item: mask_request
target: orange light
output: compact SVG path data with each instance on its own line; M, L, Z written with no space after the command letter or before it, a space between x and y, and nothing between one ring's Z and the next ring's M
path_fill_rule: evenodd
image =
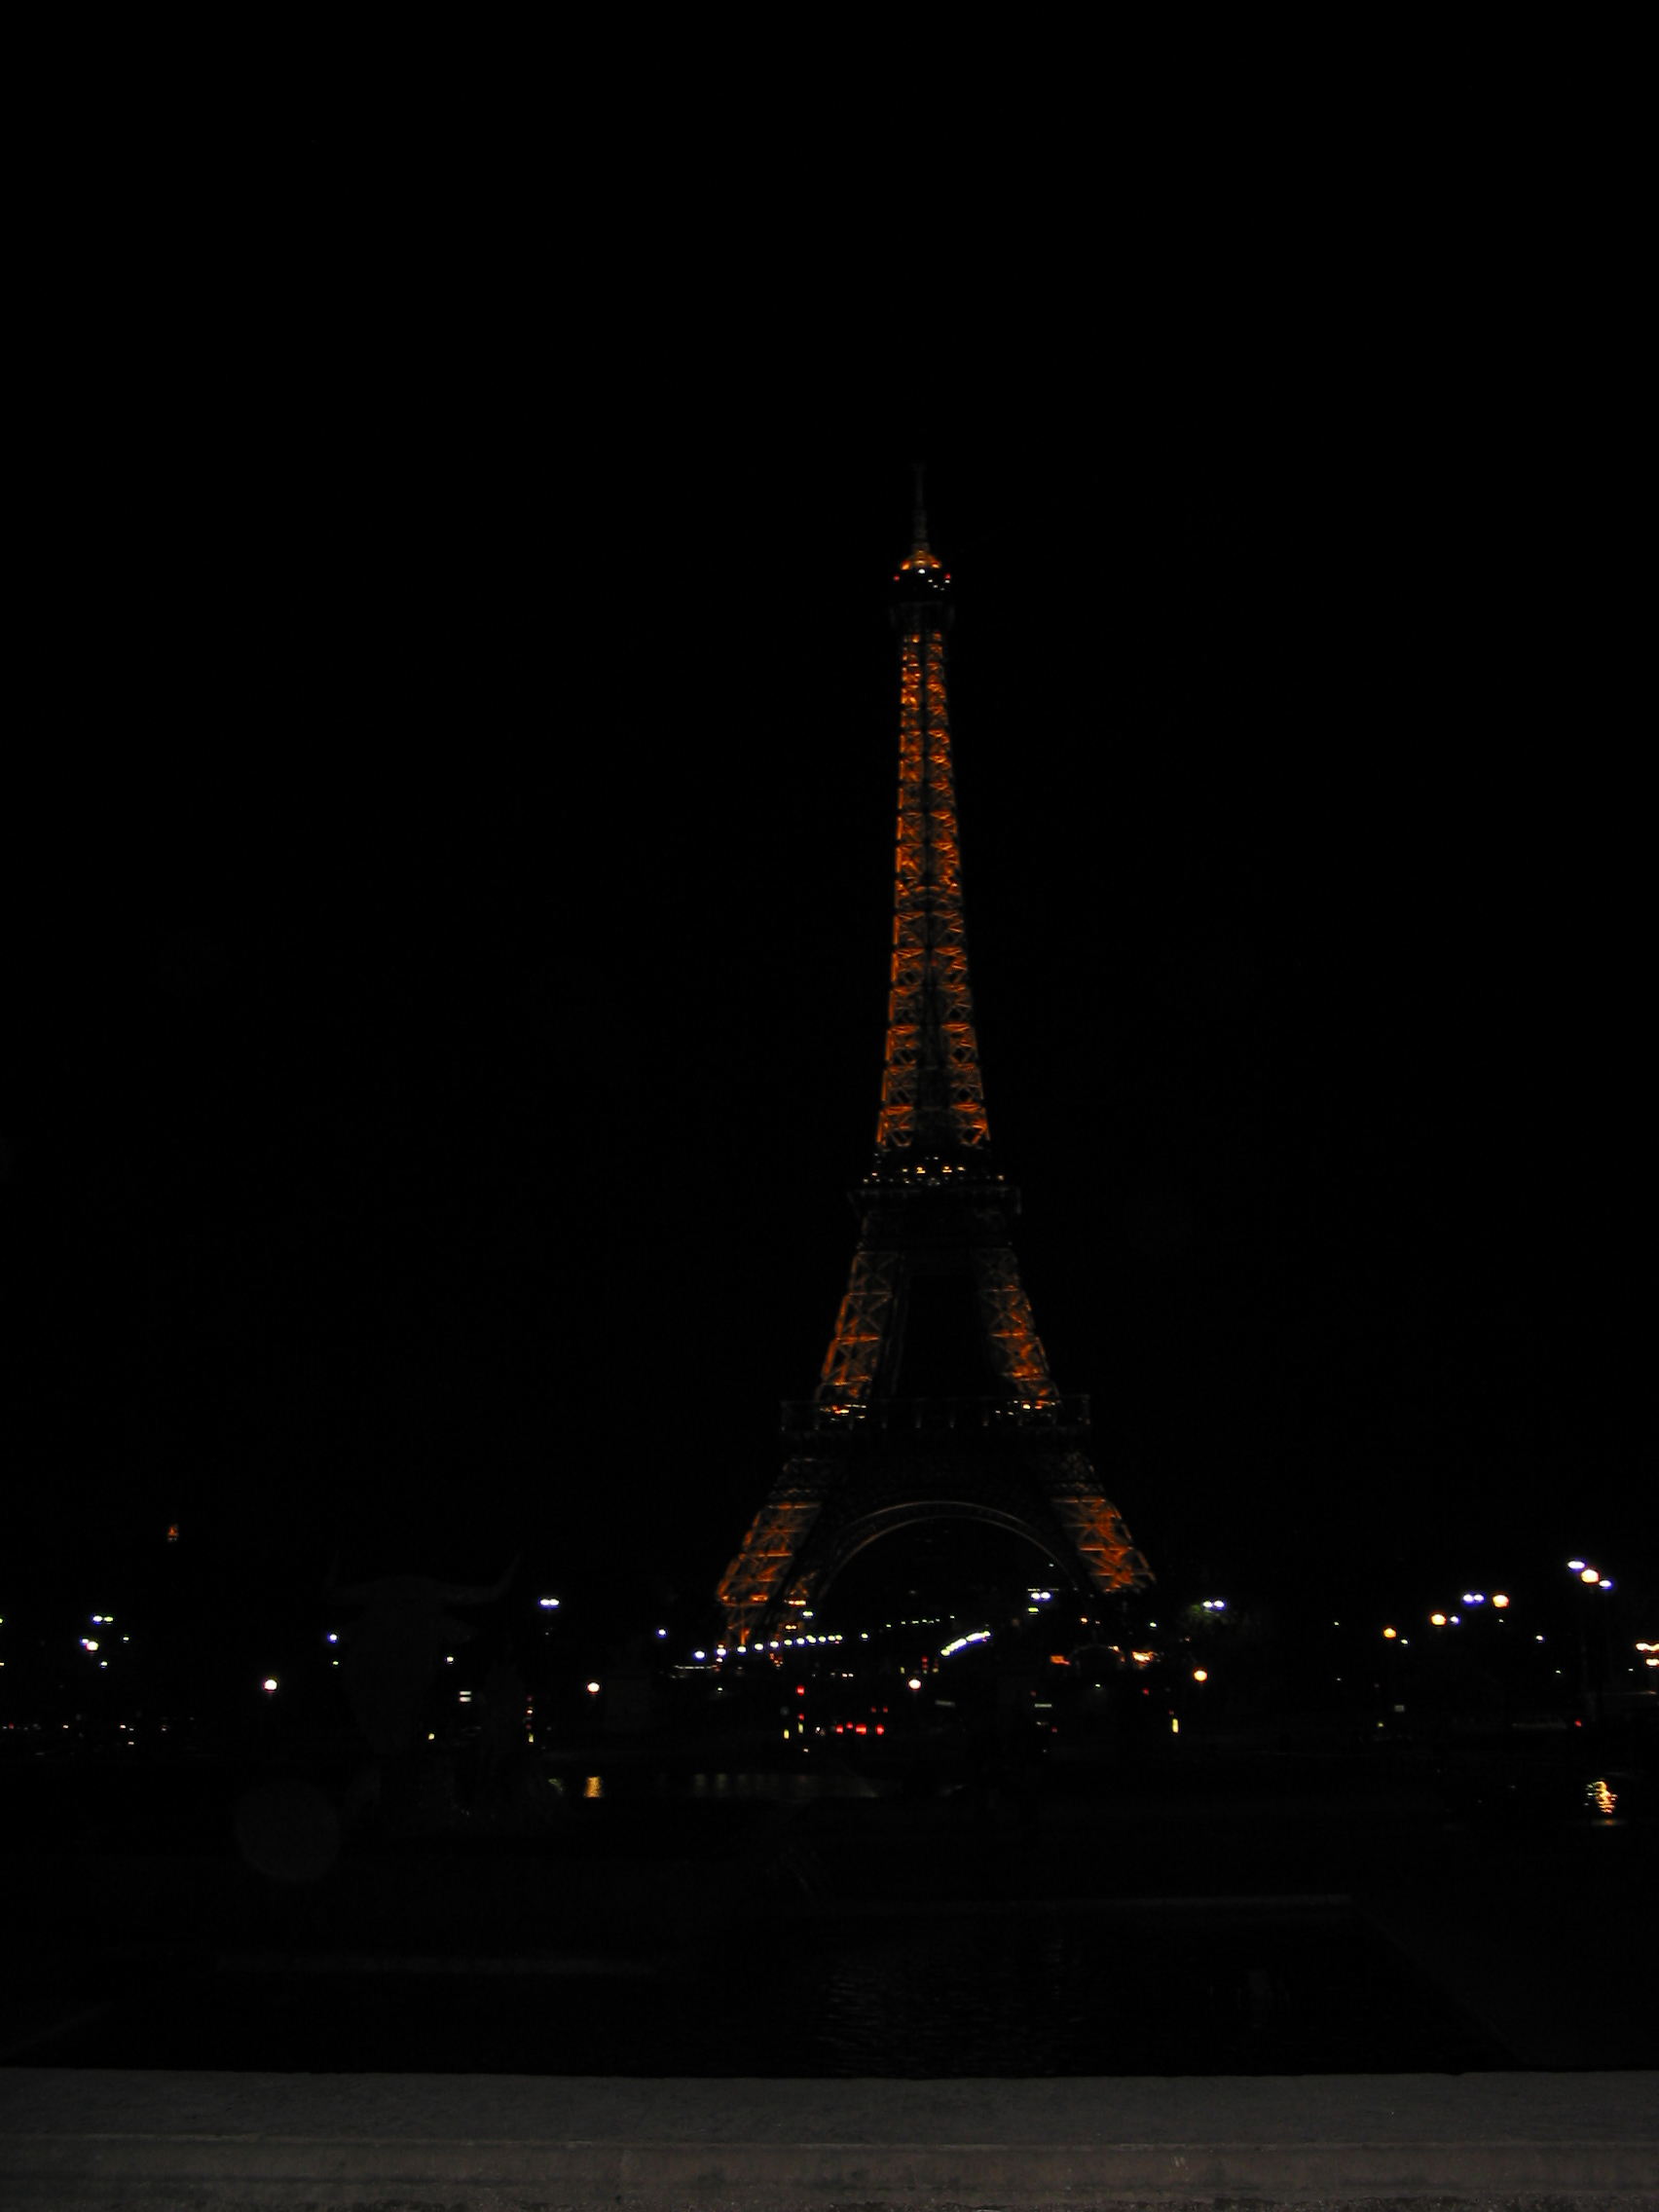
M1431 1625L1440 1626L1446 1625L1447 1617L1444 1613L1436 1612L1430 1615Z
M1599 1571L1587 1566L1581 1572L1579 1577L1583 1582L1593 1584L1600 1580Z
M1395 1640L1397 1636L1397 1631L1391 1627L1385 1627L1382 1633L1385 1640Z
M1208 1677L1207 1671L1201 1668L1195 1670L1193 1677L1196 1682L1205 1682Z
M1501 1593L1494 1593L1492 1599L1493 1605L1499 1609L1507 1607L1510 1603L1508 1596Z
M1062 1655L1054 1654L1051 1656L1051 1663L1063 1666L1068 1665L1069 1661Z

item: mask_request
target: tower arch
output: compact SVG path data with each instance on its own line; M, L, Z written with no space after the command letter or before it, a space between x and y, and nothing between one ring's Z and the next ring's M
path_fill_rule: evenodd
M830 1544L791 1583L784 1602L787 1613L795 1614L823 1605L840 1575L858 1556L885 1538L928 1523L955 1520L973 1522L998 1530L1028 1544L1052 1568L1054 1577L1075 1589L1081 1586L1078 1559L1071 1548L1014 1512L972 1498L923 1497L879 1506L843 1527Z

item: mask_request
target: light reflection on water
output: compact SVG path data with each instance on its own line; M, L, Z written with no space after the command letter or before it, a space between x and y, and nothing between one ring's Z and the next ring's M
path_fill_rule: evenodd
M626 1767L579 1776L553 1777L554 1785L560 1795L598 1799L659 1797L768 1801L795 1805L828 1799L871 1798L884 1793L870 1781L850 1772L724 1771L718 1770L677 1774Z
M879 1794L874 1786L863 1777L843 1772L803 1773L718 1772L692 1774L686 1793L694 1797L720 1796L760 1798L789 1803L801 1803L820 1799L872 1797Z

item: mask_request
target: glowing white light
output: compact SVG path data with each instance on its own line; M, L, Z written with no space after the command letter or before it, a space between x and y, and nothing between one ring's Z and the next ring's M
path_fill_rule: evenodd
M668 1632L666 1629L659 1628L656 1632L657 1638L662 1639L667 1638Z
M1610 1579L1603 1576L1600 1586L1604 1591L1611 1591L1613 1587L1613 1583Z
M1473 1604L1478 1604L1485 1602L1484 1595L1477 1593L1464 1593L1462 1603Z
M693 1659L700 1662L705 1659L706 1653L702 1650L695 1650L692 1655Z
M84 1648L91 1652L96 1651L98 1647L98 1641L85 1638L80 1641Z
M922 1685L919 1678L913 1677L907 1678L907 1686L913 1691L919 1690Z
M1582 1559L1573 1559L1567 1563L1569 1569L1576 1572L1582 1570L1586 1564Z
M278 1685L276 1677L265 1677L262 1686L267 1693L272 1693L276 1691Z
M1193 1679L1198 1682L1202 1682L1208 1679L1207 1670L1200 1668L1194 1671Z
M1594 1584L1600 1580L1599 1571L1587 1566L1581 1570L1580 1579L1587 1584Z
M334 1644L338 1642L338 1635L332 1632L327 1635L326 1640L330 1644Z
M602 1685L597 1681L589 1681L586 1685L587 1691L591 1694L598 1694Z
M550 1597L543 1597L537 1603L542 1609L556 1609L561 1602L556 1598Z

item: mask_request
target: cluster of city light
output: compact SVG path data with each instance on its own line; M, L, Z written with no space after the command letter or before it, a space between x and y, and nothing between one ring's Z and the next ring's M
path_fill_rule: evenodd
M1649 1668L1659 1668L1659 1642L1650 1642L1639 1641L1634 1644L1637 1651L1645 1655L1644 1664Z
M1611 1578L1603 1574L1592 1565L1580 1558L1567 1562L1568 1570L1576 1574L1583 1584L1597 1586L1609 1593L1614 1587Z
M940 1656L948 1656L970 1645L989 1641L992 1632L986 1630L973 1632L953 1641L941 1648Z
M1461 1615L1433 1611L1429 1617L1431 1625L1438 1627L1461 1625ZM1468 1607L1482 1606L1489 1603L1487 1594L1471 1591L1462 1594L1461 1603ZM1497 1610L1507 1609L1511 1603L1509 1596L1501 1592L1491 1594L1490 1603ZM1397 1632L1391 1626L1382 1632L1386 1639L1393 1640Z

